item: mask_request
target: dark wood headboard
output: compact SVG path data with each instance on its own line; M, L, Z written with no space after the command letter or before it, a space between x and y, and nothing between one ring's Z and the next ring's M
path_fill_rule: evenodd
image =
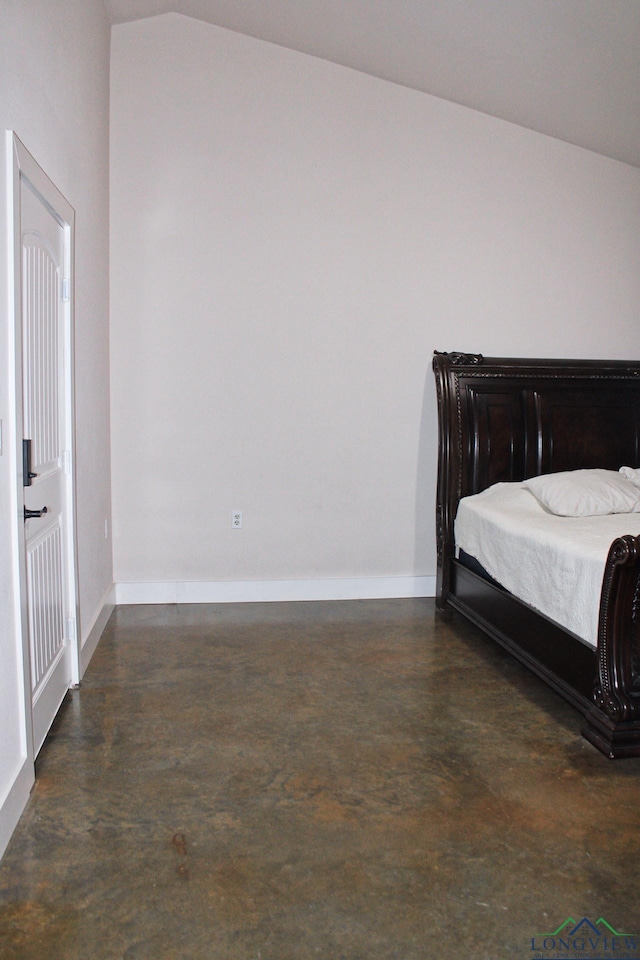
M621 465L640 466L640 362L578 360L491 358L476 354L435 352L433 361L438 401L439 431L438 474L436 515L438 555L438 597L448 590L446 568L453 555L453 523L460 498L478 492L499 481L520 481L535 475L575 469L599 467L617 470Z

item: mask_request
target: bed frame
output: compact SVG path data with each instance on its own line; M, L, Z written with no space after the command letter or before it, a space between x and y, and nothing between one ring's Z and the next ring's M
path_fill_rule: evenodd
M435 352L433 361L439 413L439 447L436 517L437 537L437 607L442 612L457 610L507 649L582 713L585 720L583 735L609 758L640 756L640 537L625 536L614 540L608 555L601 594L597 646L596 650L456 559L453 527L459 500L500 481L520 481L531 476L581 468L618 469L621 465L640 466L640 362L489 358L476 354Z

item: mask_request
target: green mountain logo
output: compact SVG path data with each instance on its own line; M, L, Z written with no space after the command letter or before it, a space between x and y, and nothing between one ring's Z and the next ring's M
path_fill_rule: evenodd
M624 934L616 930L608 921L601 917L594 923L584 916L579 922L570 916L553 932L539 935L536 939L560 936L563 933L568 936L583 935L591 933L599 936L603 934L619 937L624 936L636 937L640 934Z

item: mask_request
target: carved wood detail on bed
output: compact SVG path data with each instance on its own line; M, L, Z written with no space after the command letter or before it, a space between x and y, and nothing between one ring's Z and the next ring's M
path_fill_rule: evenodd
M594 708L589 710L584 736L608 755L639 755L637 748L640 717L640 659L639 636L640 601L640 537L626 536L614 541L610 548L604 575L600 607L597 653L598 675L594 685ZM636 749L626 753L624 748L635 745Z
M434 353L439 425L438 477L436 511L437 559L437 607L442 611L457 610L494 638L580 710L586 717L585 737L609 757L640 756L640 538L624 537L612 543L603 581L597 649L588 648L582 641L459 564L455 559L454 522L459 500L500 481L520 481L536 475L574 469L598 467L618 470L622 465L640 466L640 362L581 360L488 358L479 353Z

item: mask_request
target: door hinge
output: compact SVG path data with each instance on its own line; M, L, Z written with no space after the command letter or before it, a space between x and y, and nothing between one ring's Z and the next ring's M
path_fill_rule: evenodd
M62 464L64 472L68 475L72 474L71 473L71 450L63 450L62 453Z
M67 618L66 622L67 634L67 638L70 642L74 643L77 639L76 628L76 622L75 618Z
M66 303L70 301L70 279L66 277L61 279L61 298L62 302Z

